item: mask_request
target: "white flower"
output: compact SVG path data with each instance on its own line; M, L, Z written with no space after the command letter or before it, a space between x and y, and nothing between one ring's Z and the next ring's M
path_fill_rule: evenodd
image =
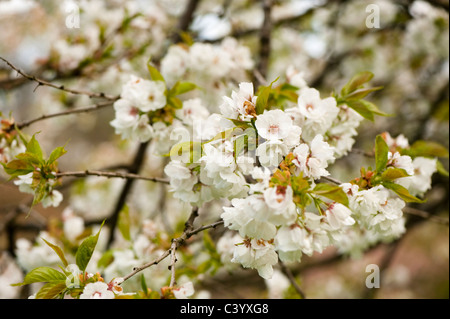
M312 237L310 237L305 229L296 224L288 226L284 226L279 229L275 238L274 244L281 260L284 262L293 262L295 261L300 262L302 255L302 250L306 250L308 252L312 252Z
M268 240L272 239L276 233L276 226L272 223L269 220L271 212L264 200L261 196L252 195L244 199L238 198L231 199L232 207L223 207L224 212L220 215L224 221L224 225L230 229L239 231L239 234L243 237L247 236L260 238Z
M305 143L301 144L294 149L293 153L295 158L293 162L298 168L297 173L303 172L304 176L309 177L316 179L322 176L328 176L329 172L325 169L328 167L328 162L334 160L334 153L333 148L328 143L323 141L323 135L317 135L312 141L310 147Z
M108 289L108 285L106 283L98 281L99 282L91 283L87 284L84 288L83 292L80 296L80 299L114 299L115 295L112 291Z
M262 114L258 116L255 122L255 125L259 135L267 140L278 140L283 139L287 137L291 131L293 127L292 119L286 114L280 110L269 110L271 111L266 111Z
M288 205L292 202L293 196L293 191L291 186L283 187L279 185L277 187L271 187L267 188L264 192L264 198L268 206L273 209L278 210L282 210L286 209Z
M301 90L308 87L306 80L305 81L303 72L299 72L293 65L289 65L287 69L286 70L286 76L287 82L288 82L292 85L298 87L300 91Z
M395 182L407 188L410 193L415 196L422 196L425 192L431 188L431 179L432 175L437 171L436 167L437 159L431 159L423 157L416 157L412 162L414 170L413 176L406 177L395 180L397 181Z
M80 235L81 235L85 228L84 227L84 219L80 217L75 215L72 209L68 208L67 208L62 212L62 217L64 224L63 228L64 234L71 242L75 242L76 238Z
M172 190L176 192L180 190L183 191L191 191L193 186L198 182L198 177L193 174L189 168L187 168L185 164L180 161L174 160L169 162L164 169L165 174L170 177L170 183Z
M147 80L131 75L130 80L126 83L124 85L122 89L121 98L129 101L133 106L137 107L140 111L145 112L154 111L163 107L166 105L166 99L165 92L166 88L164 82L160 81L151 81Z
M339 203L333 203L328 206L328 208L325 213L327 221L334 230L340 229L345 226L350 226L355 224L355 220L351 217L352 211L345 206Z
M284 292L289 288L291 284L288 278L280 271L276 269L275 269L273 273L273 275L271 279L265 279L265 283L268 289L268 295L269 299L283 299L284 295Z
M183 121L185 123L189 125L193 125L197 121L206 121L210 114L206 107L202 104L202 100L198 98L193 98L195 99L190 99L183 102L183 106L182 109L177 110L177 114Z
M396 168L404 169L408 175L413 175L414 173L414 166L413 166L411 157L406 155L402 155L401 156L399 152L395 152L393 155L391 152L388 152L388 161L387 166L392 166Z
M116 112L114 120L109 123L115 128L115 134L121 134L123 139L137 139L142 142L148 141L152 137L154 132L152 127L149 123L149 117L145 114L139 116L139 109L131 104L133 103L124 99L120 99L114 103L114 107Z
M190 47L189 52L189 68L193 71L208 78L212 77L216 78L220 78L226 76L229 71L233 68L234 64L229 54L221 49L220 47L216 47L210 44L196 42Z
M281 141L277 140L269 140L259 145L256 151L256 154L259 158L260 164L266 167L272 167L270 166L277 167L285 155L287 155L289 151L287 146Z
M58 207L62 201L63 200L63 196L61 192L58 191L53 189L54 190L49 191L43 199L41 203L43 207L50 207L48 206Z
M305 120L302 127L305 135L304 138L310 140L318 134L324 134L331 126L339 111L336 101L332 96L324 99L320 99L320 93L316 89L310 88L306 88L301 91L298 100L298 107Z
M253 83L247 82L243 82L239 84L239 92L233 91L231 97L231 98L224 96L223 99L223 103L220 107L220 110L223 116L230 119L237 119L240 115L242 120L248 120L256 116L256 109L255 111L257 97L254 94Z
M19 180L14 181L14 184L18 186L19 186L19 190L22 192L30 194L34 194L34 192L31 186L33 182L33 172L31 172L25 175L20 175L18 176Z
M389 132L384 132L381 134L387 145L388 145L389 149L394 150L398 148L409 148L409 143L407 138L402 134L398 135L395 139L389 133Z
M187 299L194 294L195 291L194 290L193 283L191 282L187 282L185 283L179 287L172 290L174 295L176 299Z
M243 243L236 245L233 256L232 262L240 263L244 268L251 268L256 269L261 277L265 279L271 279L273 272L273 265L277 264L278 260L278 256L274 249L274 246L268 242L260 239L245 239Z
M169 85L175 84L178 79L180 79L187 69L189 64L189 53L183 46L177 45L171 45L167 53L164 57L161 62L161 73Z

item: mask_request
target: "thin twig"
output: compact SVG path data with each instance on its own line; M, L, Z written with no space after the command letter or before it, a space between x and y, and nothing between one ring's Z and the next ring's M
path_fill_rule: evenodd
M214 222L214 223L196 228L195 230L193 227L193 223L195 219L198 215L198 208L194 207L190 216L188 220L185 224L185 230L181 236L173 239L172 240L171 248L167 250L160 256L156 259L150 262L140 266L133 268L132 272L127 275L123 277L123 281L125 281L132 277L141 271L154 265L158 264L173 253L174 254L175 250L186 242L186 240L202 231L212 228L214 228L219 225L223 224L223 221ZM171 284L173 284L172 279L175 275L173 269L174 261L172 260L170 267L172 271L171 280Z
M27 127L36 122L44 120L51 118L69 115L73 114L86 113L104 108L112 105L115 102L112 100L111 100L99 103L86 107L73 109L65 111L45 115L45 114L33 119L19 123L16 125L18 129L23 129L21 128Z
M177 241L173 240L175 241L172 241L170 252L171 256L171 262L169 267L171 271L171 277L169 287L174 287L176 284L176 278L175 263L177 262L176 253L177 245Z
M270 56L271 46L271 41L272 23L271 14L272 10L273 0L264 0L263 3L264 20L260 32L260 40L259 57L259 61L256 69L262 78L266 78L267 75ZM255 81L258 87L261 83L259 77L255 77Z
M283 272L288 278L291 283L297 292L301 297L302 299L306 299L306 295L298 284L293 274L289 268L280 260L279 263Z
M73 94L80 95L85 95L91 98L103 98L109 100L116 100L119 98L116 96L112 96L104 94L106 93L100 92L101 93L79 90L75 89L67 88L63 85L55 84L28 74L18 68L10 62L1 56L0 59L10 66L14 70L22 76L27 79L34 82L39 83L37 87L42 86L47 86Z
M425 211L410 207L404 207L403 212L409 215L412 215L420 217L438 223L449 226L449 219L444 218L439 216L437 216Z
M75 177L98 176L110 178L136 179L144 180L168 184L170 182L166 179L155 177L148 177L132 173L114 172L102 171L88 170L83 171L75 171L61 172L55 173L56 177L65 177L70 176Z

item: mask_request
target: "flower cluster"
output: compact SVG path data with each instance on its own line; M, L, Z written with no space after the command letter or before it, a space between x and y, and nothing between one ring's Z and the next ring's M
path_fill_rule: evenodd
M148 141L154 134L154 130L151 124L149 116L149 112L153 112L163 108L166 104L166 97L165 93L166 89L165 83L161 81L150 81L131 75L130 80L124 84L122 89L121 98L114 103L115 114L115 118L110 124L115 128L116 134L120 134L125 139L131 139L138 140L142 142Z
M303 254L310 255L316 252L321 253L328 245L335 245L343 250L349 242L358 243L361 249L380 241L388 241L399 237L405 230L403 211L405 200L394 194L405 195L394 185L404 185L408 194L413 197L420 193L415 190L419 181L428 180L435 171L434 160L421 157L412 158L403 153L410 147L401 135L395 140L387 133L383 134L386 146L384 165L380 166L378 171L362 171L363 175L349 183L334 186L316 182L330 174L326 168L338 157L350 150L355 130L362 118L352 109L343 103L338 106L334 97L321 98L317 90L306 87L300 88L296 106L283 110L276 108L260 110L258 104L263 97L254 95L253 84L244 82L229 97L225 96L220 107L221 117L214 120L223 122L222 130L198 141L185 144L184 160L178 156L173 156L171 161L165 168L175 197L197 206L214 199L224 198L230 200L231 205L223 207L222 218L226 227L240 234L232 239L235 244L232 252L228 252L232 262L239 263L244 267L256 268L262 277L269 279L278 260L289 262L300 261ZM431 165L419 171L414 165L426 162ZM363 234L367 240L353 241L355 234ZM182 148L176 148L170 155L180 155ZM341 144L333 143L341 138L349 140ZM428 183L421 186L424 191L430 187Z

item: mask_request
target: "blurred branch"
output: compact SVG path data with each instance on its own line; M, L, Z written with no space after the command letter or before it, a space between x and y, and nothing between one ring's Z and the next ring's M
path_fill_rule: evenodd
M150 262L140 266L133 268L132 272L127 275L123 277L123 282L127 280L143 270L159 263L170 255L172 255L172 259L170 267L171 271L171 281L170 285L171 287L175 285L175 279L174 268L173 266L177 259L174 256L175 249L176 249L185 243L187 239L200 232L212 228L214 228L223 223L222 221L213 223L208 225L199 227L194 230L193 225L194 221L198 215L198 207L194 207L188 219L185 224L185 228L181 236L176 238L172 238L172 243L170 248L164 252L161 256L154 260Z
M146 180L149 181L163 183L167 184L170 182L166 179L155 177L147 177L136 174L130 173L112 172L104 171L87 170L83 171L63 172L55 173L56 177L65 177L70 176L75 177L98 176L110 178L136 179Z
M40 86L45 86L53 88L67 92L72 94L81 95L85 95L91 98L102 98L113 101L118 99L120 97L107 95L101 91L100 93L80 90L75 89L67 88L63 85L58 85L36 77L37 76L27 74L15 66L10 62L1 56L0 59L10 66L14 70L22 76L30 81L34 81L38 84L36 88Z
M273 0L264 0L263 3L264 20L260 32L260 36L259 61L257 67L256 66L257 74L261 74L261 78L266 78L267 74L270 56L271 46L271 37L272 27L271 14L272 10ZM255 79L256 85L254 86L258 87L261 83L258 76Z
M118 221L118 217L126 202L126 199L132 188L135 179L127 179L125 184L123 187L118 200L110 217L107 222L111 228L107 244L108 249L114 241L115 233L115 229ZM173 34L170 40L174 43L178 42L181 38L181 33L188 30L194 15L195 11L200 0L189 0L182 15L179 20L177 30ZM150 144L150 140L140 144L129 170L129 173L137 175L142 166L147 149Z
M181 41L181 33L187 31L192 21L194 14L195 11L200 1L201 0L189 0L185 8L185 10L178 22L178 25L176 30L173 34L171 38L171 42L174 43Z
M282 271L288 278L291 283L297 292L301 297L302 299L306 299L306 296L299 285L298 284L291 270L280 260L279 259L279 263L281 267Z
M118 199L114 208L111 214L106 223L110 226L110 230L107 245L108 250L113 243L115 236L115 229L118 221L118 217L124 206L127 198L132 188L135 178L127 178L125 184L122 189ZM128 173L134 175L138 174L143 164L146 152L150 141L148 141L140 144L131 164L128 170Z
M98 103L91 106L64 111L45 115L42 115L34 119L15 124L17 125L15 126L19 129L30 126L30 125L39 121L45 120L51 118L81 113L86 113L104 108L112 105L114 102L112 99L111 101L107 101ZM14 126L11 126L10 130L14 129Z

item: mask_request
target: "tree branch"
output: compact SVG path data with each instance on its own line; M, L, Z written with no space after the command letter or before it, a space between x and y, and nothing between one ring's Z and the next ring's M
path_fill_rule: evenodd
M65 177L70 176L75 177L98 176L110 178L136 179L162 183L168 184L170 182L166 179L155 177L147 177L132 173L112 172L104 171L87 170L83 171L76 171L60 172L56 173L56 177Z
M178 22L178 25L176 30L173 34L171 38L171 42L174 43L181 41L181 33L188 30L189 27L193 18L194 13L200 1L201 0L189 0L188 4L186 6L185 10L180 19Z
M21 128L27 127L37 122L51 118L69 115L73 114L86 113L104 108L112 105L114 103L113 99L108 101L102 102L86 107L74 109L69 110L50 114L45 115L45 114L40 116L40 117L19 123L15 124L18 129L23 129ZM10 130L15 129L13 128L15 127L11 126Z
M198 215L198 208L194 207L185 225L185 229L181 236L174 239L173 237L170 249L166 250L161 256L154 260L150 262L140 266L134 267L132 272L122 278L124 282L135 275L141 271L154 265L156 265L169 256L172 256L171 261L169 268L171 271L171 276L170 287L172 287L176 284L175 281L175 272L174 267L176 260L175 253L176 249L185 243L187 239L198 233L207 229L214 228L223 223L223 221L216 222L209 225L199 227L194 230L193 225L195 219Z
M102 98L113 101L117 100L120 97L107 95L101 91L100 93L67 88L63 85L58 85L36 77L37 76L27 74L15 66L10 62L4 58L0 56L0 60L4 61L8 65L14 70L22 76L27 79L34 82L39 83L37 87L42 86L46 86L67 92L72 94L81 95L85 95L91 98Z
M289 268L280 260L279 262L282 270L285 275L286 275L293 286L302 299L306 299L306 296L299 285L298 284L293 274Z
M259 61L256 70L257 70L256 74L260 75L262 78L266 78L267 76L271 47L271 38L272 24L271 15L273 0L264 0L263 3L264 18L260 33ZM262 84L258 77L255 77L256 87Z

